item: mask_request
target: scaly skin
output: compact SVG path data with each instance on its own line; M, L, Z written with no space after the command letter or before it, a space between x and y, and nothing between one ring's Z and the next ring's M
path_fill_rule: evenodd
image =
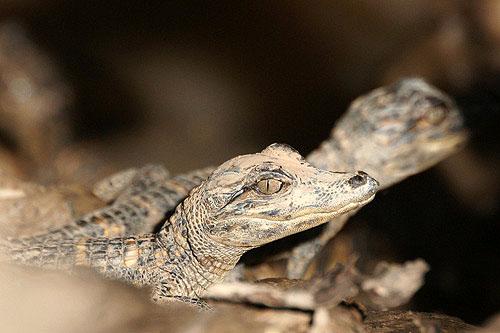
M307 156L307 160L316 167L328 170L342 170L346 171L361 170L365 171L379 181L383 190L411 176L429 168L458 150L466 141L467 135L460 112L451 98L421 79L415 78L406 78L386 87L382 87L356 99L334 127L328 140L323 142L320 147ZM302 243L295 247L287 263L287 275L290 279L303 277L312 259L343 226L350 216L357 212L353 211L330 222L317 238Z
M386 87L379 88L355 100L333 129L330 138L308 156L307 160L316 167L328 170L341 170L353 172L357 170L364 170L381 182L381 188L386 188L412 175L427 169L452 153L465 141L466 136L461 115L450 98L421 79L407 78ZM314 256L345 224L352 213L344 215L329 223L317 238L301 244L293 249L287 269L289 279L302 277ZM186 194L191 188L199 184L204 176L212 170L208 168L198 173L176 176L185 178L187 185L179 191L167 181L162 184L169 191L163 191L164 198L157 209L161 216L174 207ZM155 223L160 221L135 219L126 225L131 229L120 229L122 235L132 235L134 228L151 231ZM104 235L104 229L94 228L92 233L87 235ZM85 236L86 230L81 230L78 235ZM105 221L113 227L114 221ZM67 233L67 238L77 234ZM118 184L127 183L119 179ZM112 192L114 186L108 186Z
M148 174L149 169L147 166L140 169L136 168L132 168L121 171L99 181L93 186L92 193L101 200L106 202L110 202L114 200L127 189L134 186L134 182L139 178L145 177L142 174ZM155 186L154 181L159 176L158 182L168 177L168 171L161 166L155 166L151 165L152 169L157 169L157 171L153 173L152 177L148 177L153 183L149 186Z
M463 119L453 100L445 94L418 78L405 78L391 85L374 90L356 99L334 127L329 138L317 149L307 156L307 160L316 167L327 170L339 170L351 172L358 170L365 171L379 181L382 189L389 187L434 165L459 149L466 140L467 134L463 124ZM317 238L301 243L293 249L287 263L287 275L290 279L303 277L312 259L341 228L355 211L348 214L344 214L327 225Z
M164 218L168 208L174 206L187 196L191 189L201 183L210 173L204 170L199 170L183 175L168 178L168 172L160 165L148 165L139 169L129 169L102 180L94 188L94 194L102 199L107 201L115 199L113 203L89 214L62 227L53 229L45 233L35 236L25 237L17 240L12 238L11 242L21 242L25 244L37 244L66 239L74 239L80 237L122 237L130 235L137 235L147 232L151 232L156 225Z
M352 172L362 169L379 181L382 189L397 183L434 165L456 151L466 140L467 136L462 117L453 100L442 92L418 78L406 78L388 86L377 89L356 99L335 126L331 133L330 138L322 143L320 147L307 156L307 160L314 166L327 170L340 170ZM343 226L356 211L343 215L328 224L317 238L300 244L293 249L287 264L287 277L292 278L302 278L312 259Z
M381 184L381 188L386 188L430 167L447 157L465 142L467 135L460 112L451 98L419 78L408 78L398 81L390 86L379 88L354 100L348 110L335 125L328 140L324 141L319 148L308 155L307 160L316 167L331 170L363 170L376 178Z
M70 270L80 265L93 267L109 278L120 279L138 285L153 285L153 300L162 301L170 297L198 299L209 285L222 281L244 252L275 240L313 227L360 207L372 200L378 187L377 181L364 173L337 173L314 168L289 146L274 143L260 153L236 157L221 165L176 208L175 212L158 233L120 238L84 238L36 243L19 241L14 243L6 243L4 250L14 262L43 267Z

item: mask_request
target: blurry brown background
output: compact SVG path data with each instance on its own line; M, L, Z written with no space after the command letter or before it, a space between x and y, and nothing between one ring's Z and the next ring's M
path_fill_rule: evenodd
M35 43L50 54L50 58L61 70L74 97L72 104L65 109L71 126L59 153L36 156L16 145L16 138L7 129L0 135L8 150L24 154L22 167L27 178L47 182L62 179L68 182L91 182L112 170L161 161L174 173L219 163L238 154L258 151L272 142L287 142L306 155L326 138L335 121L356 96L406 75L421 75L458 99L472 131L472 140L466 149L429 171L414 177L382 193L347 225L352 230L361 229L359 238L378 238L392 245L391 259L400 261L422 257L432 266L426 284L415 297L412 310L440 311L476 324L500 309L499 249L500 149L499 137L500 103L500 1L356 0L301 2L296 1L252 2L151 1L147 4L137 1L109 1L91 5L83 1L43 1L20 0L13 3L0 1L0 17L23 23ZM64 169L75 154L84 160L92 158L97 165L88 173L50 175L56 167ZM383 258L385 249L372 248L373 253Z

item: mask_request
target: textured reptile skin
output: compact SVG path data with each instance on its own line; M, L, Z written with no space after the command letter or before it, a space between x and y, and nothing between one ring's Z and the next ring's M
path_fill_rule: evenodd
M176 207L175 212L158 233L139 236L60 239L24 239L7 241L2 244L3 252L11 261L35 266L72 271L77 266L91 266L109 278L124 280L135 285L153 285L153 300L162 301L174 297L186 300L199 298L208 286L223 280L244 252L275 240L313 227L358 208L372 200L378 187L377 181L364 173L343 173L327 171L315 168L294 150L287 145L275 144L256 154L239 156L221 165L199 186L192 190L188 197Z
M334 127L329 138L306 158L311 164L321 169L355 172L363 169L380 182L382 188L386 188L437 163L458 149L467 137L462 118L452 99L423 80L415 78L406 78L391 85L377 89L355 100ZM97 185L94 193L109 200L117 198L111 206L88 215L82 220L55 231L36 237L36 242L45 239L55 239L91 236L126 236L151 231L164 215L178 204L192 188L201 183L214 168L208 168L203 170L168 178L164 170L164 177L152 177L140 170L127 170ZM343 226L353 212L336 219L327 225L317 238L304 242L292 249L287 265L288 278L298 278L303 276L312 259ZM133 179L145 179L138 183Z

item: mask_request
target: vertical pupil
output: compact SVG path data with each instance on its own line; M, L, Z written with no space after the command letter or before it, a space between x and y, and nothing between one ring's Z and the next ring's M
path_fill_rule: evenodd
M263 179L257 183L257 188L259 192L266 194L273 194L277 192L281 189L281 182L277 180L273 179Z

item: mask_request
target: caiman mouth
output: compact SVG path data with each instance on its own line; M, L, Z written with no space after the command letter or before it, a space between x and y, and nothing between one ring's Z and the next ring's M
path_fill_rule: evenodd
M284 222L296 224L296 228L294 228L293 233L295 233L303 231L327 222L328 222L337 217L361 207L367 204L374 199L376 193L371 193L365 200L354 202L349 203L341 207L334 211L326 212L316 212L302 215L290 220L281 220Z
M455 149L460 147L465 144L465 143L469 137L469 133L466 131L451 135L447 135L446 137L435 140L424 142L423 145L427 150L431 152L444 151Z
M315 226L328 221L338 216L346 213L363 206L372 201L375 196L376 191L372 191L367 194L362 200L354 202L350 202L343 205L339 207L334 210L328 211L314 211L316 212L306 211L302 212L292 218L285 218L262 216L248 216L245 218L251 218L255 220L266 221L289 223L302 223L312 221L317 219L319 220L323 220L325 221L316 224L315 222L314 226ZM305 228L301 230L304 230L310 228L311 227Z
M251 219L255 226L256 225L265 226L256 233L263 233L261 234L269 233L265 240L255 235L256 237L246 242L240 242L227 239L223 240L223 243L233 246L250 249L276 240L314 227L330 221L339 216L359 208L368 203L375 197L375 193L370 193L366 199L360 201L348 203L332 211L321 211L306 213L292 219L285 219L277 220L269 218L259 217L246 217L247 219Z
M372 201L379 187L377 186L367 192L363 197L356 201L345 202L341 204L333 209L328 211L323 211L319 210L311 212L311 210L304 210L298 213L292 217L285 218L278 216L269 216L261 213L253 215L247 215L246 218L252 218L258 220L263 220L277 222L282 222L287 223L295 221L300 218L305 217L309 220L314 219L308 217L315 216L330 215L334 217L338 216L364 205Z

